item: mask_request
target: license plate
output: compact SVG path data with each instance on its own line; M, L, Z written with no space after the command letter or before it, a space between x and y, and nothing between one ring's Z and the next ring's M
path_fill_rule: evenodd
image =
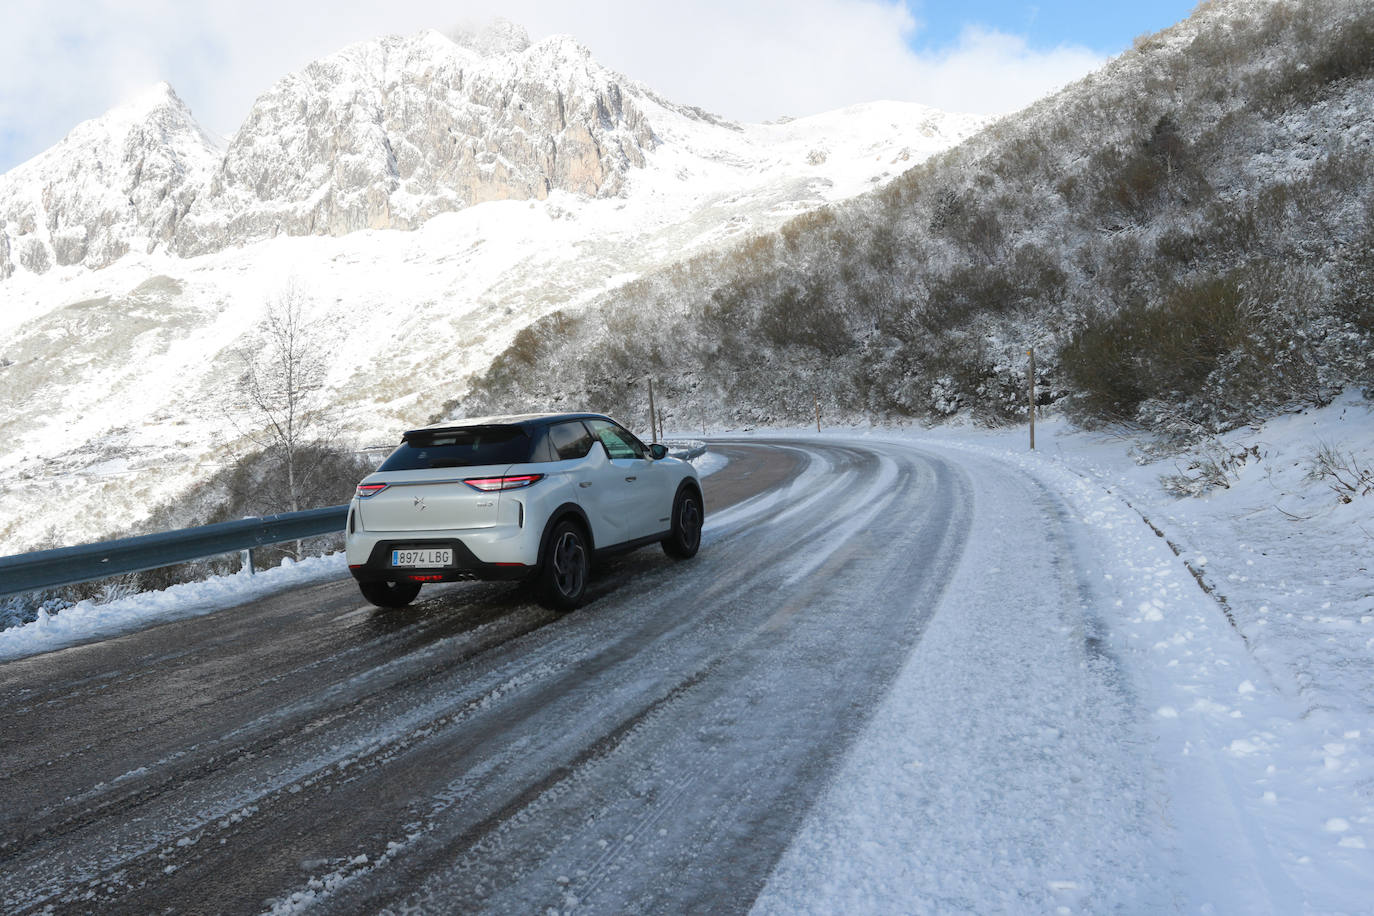
M391 566L396 567L434 567L452 565L453 552L451 548L443 549L393 549L391 557Z

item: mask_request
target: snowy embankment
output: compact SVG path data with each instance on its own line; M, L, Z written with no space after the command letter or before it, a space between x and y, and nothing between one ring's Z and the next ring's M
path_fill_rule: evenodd
M1374 454L1374 420L1368 402L1350 397L1335 405L1232 434L1214 444L1213 457L1232 455L1225 487L1199 499L1171 497L1159 480L1189 470L1171 460L1135 463L1122 440L1075 431L1059 421L1041 425L1037 453L1028 452L1024 431L941 430L861 435L865 441L895 439L961 460L997 511L982 514L949 594L902 674L758 901L756 912L1135 911L1298 913L1374 912L1374 605L1374 492L1342 503L1329 483L1309 474L1317 450L1334 447L1368 467ZM1059 521L1073 546L1058 571L1072 582L1063 608L1045 607L1046 588L1025 556L1058 535ZM997 474L1034 481L1057 531L1023 530L1038 513L995 483Z
M113 636L170 621L198 616L285 591L342 577L348 575L344 554L340 552L322 557L310 557L296 563L288 558L278 567L248 575L244 573L212 577L203 581L176 585L160 591L135 594L104 603L85 600L52 615L42 610L34 621L0 631L0 662Z
M243 574L213 577L204 581L177 585L161 591L137 594L102 603L87 600L53 614L41 610L36 620L0 631L0 662L126 633L168 621L198 616L281 592L348 576L343 552L293 563L289 558L280 566L251 576ZM702 477L717 472L729 462L724 456L708 451L692 461Z

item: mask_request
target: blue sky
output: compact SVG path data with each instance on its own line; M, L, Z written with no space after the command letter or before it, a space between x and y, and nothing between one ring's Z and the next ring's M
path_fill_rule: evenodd
M949 4L920 0L683 0L673 4L628 0L307 0L6 0L0 38L0 174L56 143L79 121L96 117L160 79L169 82L204 126L220 136L232 136L256 97L281 77L350 43L379 36L482 22L498 14L524 25L534 39L559 32L573 35L606 65L673 98L744 122L801 116L877 99L916 101L946 110L998 114L1017 109L1096 68L1142 33L1157 31L1189 15L1193 4L1168 0L1131 4L973 0Z
M1004 2L1000 0L966 0L958 3L914 2L906 4L923 27L910 43L917 51L930 51L955 42L966 27L979 26L1025 37L1032 47L1045 49L1064 44L1078 44L1108 56L1125 49L1139 35L1158 31L1187 17L1196 4L1196 0L1148 0L1134 3L1072 2Z

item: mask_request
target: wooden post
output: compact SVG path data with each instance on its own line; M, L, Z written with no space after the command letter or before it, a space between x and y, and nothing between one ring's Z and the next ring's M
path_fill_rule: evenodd
M815 407L815 412L817 432L821 433L820 415L818 393L814 393L813 395Z
M1036 410L1035 395L1035 368L1034 349L1030 348L1027 352L1029 357L1028 376L1028 404L1030 440L1030 450L1035 450L1035 414Z
M657 442L656 425L656 418L657 416L655 408L652 379L648 379L649 408L651 442Z

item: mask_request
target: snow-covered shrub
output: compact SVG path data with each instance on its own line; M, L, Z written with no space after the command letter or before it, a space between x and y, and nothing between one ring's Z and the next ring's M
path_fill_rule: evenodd
M40 613L56 614L65 609L72 606L74 602L52 592L41 592L7 597L0 600L0 630L29 623L37 619Z
M762 304L758 321L758 330L766 341L777 347L803 347L831 356L837 356L853 348L842 314L830 305L824 289L817 283L806 287L788 286L778 294L765 300Z
M1245 331L1240 283L1234 276L1215 276L1175 289L1159 304L1140 299L1112 313L1101 315L1081 329L1059 353L1062 366L1077 394L1074 405L1082 419L1134 420L1141 404L1149 397L1175 401L1196 390L1216 367L1220 356L1237 346Z
M953 415L959 411L961 404L961 395L952 378L948 375L941 375L929 387L929 401L937 414L944 415Z
M1228 490L1232 481L1238 479L1240 471L1247 463L1263 460L1258 446L1230 449L1214 439L1207 442L1183 459L1185 463L1177 465L1179 473L1161 476L1160 483L1166 491L1180 497L1199 497L1219 488Z
M1325 482L1342 503L1349 503L1357 497L1374 495L1374 459L1356 454L1352 451L1343 451L1338 447L1324 442L1319 444L1309 459L1308 479Z

